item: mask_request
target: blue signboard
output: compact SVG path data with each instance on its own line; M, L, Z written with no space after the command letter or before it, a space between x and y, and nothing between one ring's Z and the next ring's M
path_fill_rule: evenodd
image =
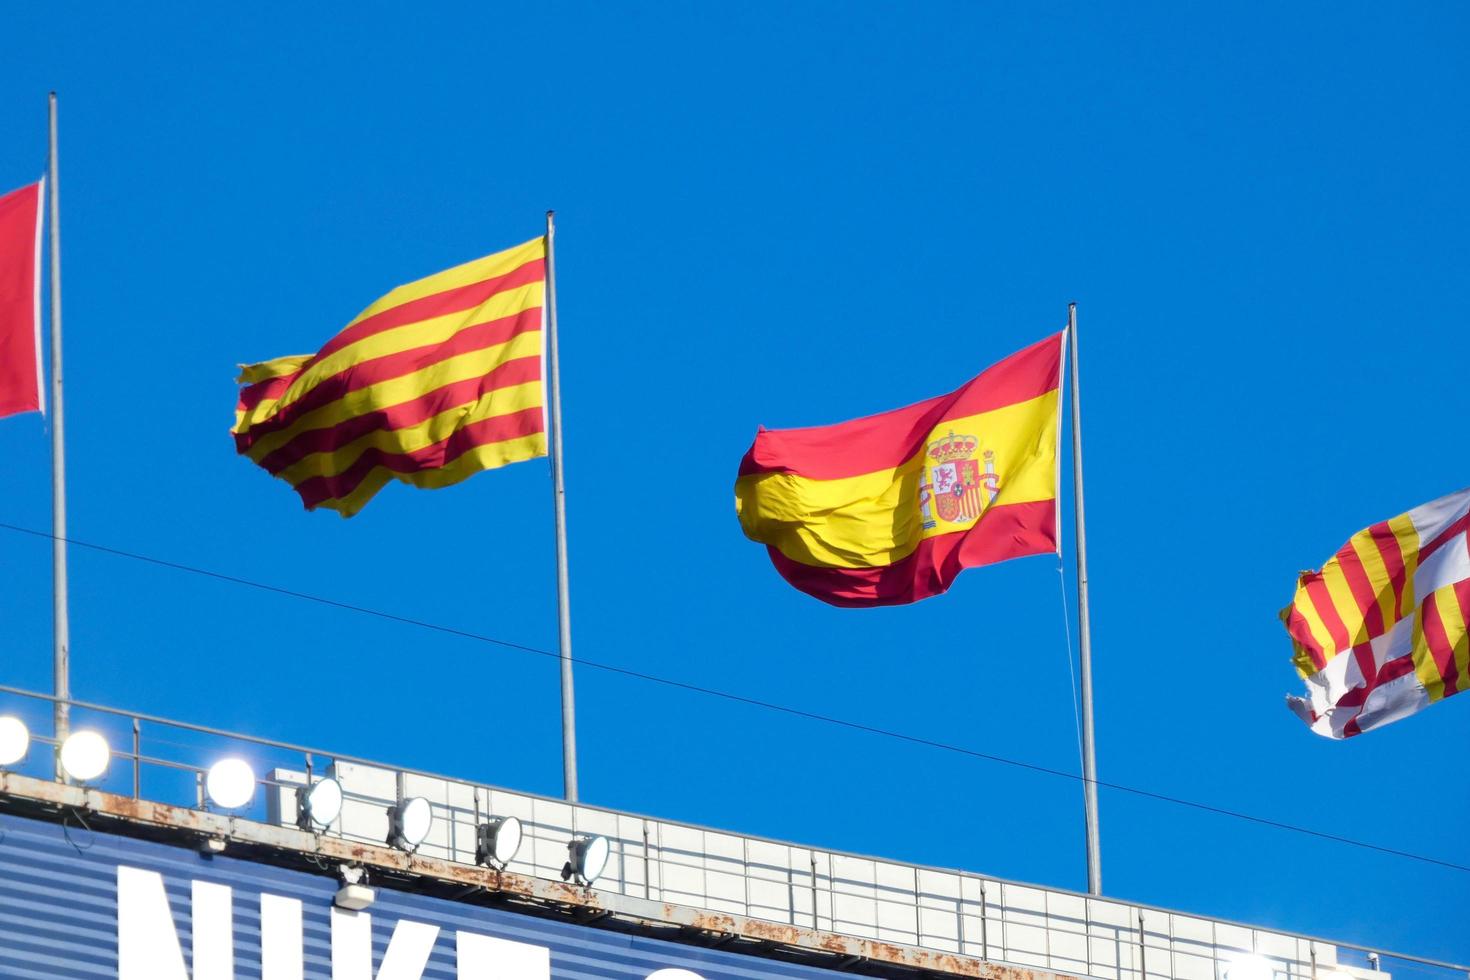
M731 980L767 977L819 980L842 973L679 944L381 888L373 905L356 913L333 908L336 878L88 830L75 818L56 824L0 815L0 978L7 980L451 980Z

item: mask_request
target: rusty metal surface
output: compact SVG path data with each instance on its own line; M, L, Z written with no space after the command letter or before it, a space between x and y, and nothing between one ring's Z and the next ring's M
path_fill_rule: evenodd
M790 950L806 951L832 958L825 966L858 970L874 966L894 967L932 975L983 978L987 980L1078 980L1070 975L993 963L970 957L609 893L588 887L421 856L398 850L220 814L118 795L0 771L0 808L57 816L79 812L89 820L122 825L109 828L195 847L208 838L224 839L227 847L270 862L272 851L282 858L358 866L378 875L376 882L414 880L458 887L466 894L481 893L571 912L590 924L605 916L652 928L678 928L688 941L707 946L734 939Z
M1176 957L1168 954L1169 979L1223 973L1237 956L1266 952L1286 980L1312 980L1323 959L1336 969L1345 965L1360 980L1388 980L1378 961L1397 961L1445 973L1443 980L1464 980L1470 967L1352 942L1277 929L1113 897L1098 899L1079 892L960 870L896 861L657 818L513 790L73 699L69 706L131 721L134 751L115 755L132 764L132 797L141 796L143 767L204 776L204 768L176 749L198 748L160 739L161 753L146 753L139 737L139 723L226 739L301 759L276 758L264 815L255 818L293 829L296 820L281 791L295 789L319 762L328 761L348 795L367 808L366 820L350 821L345 811L332 836L380 847L382 810L402 794L371 786L376 774L411 780L451 824L446 840L427 839L420 852L462 867L474 865L473 849L460 846L453 824L463 825L489 795L525 822L528 838L557 846L534 847L511 867L533 880L555 881L562 866L554 851L573 833L606 835L622 853L618 869L598 882L600 894L636 895L679 903L686 907L737 911L762 925L799 923L814 930L843 928L849 936L883 935L891 942L941 954L951 952L1077 975L1139 980L1147 947L1156 939L1181 953L1184 974L1173 973ZM785 900L752 902L752 887L772 872L810 881L811 908L801 908L794 889ZM871 909L840 920L832 915L837 900L867 899L872 877L883 867L912 875L912 887L886 882ZM707 871L746 877L744 895L711 892ZM0 684L0 709L10 696L52 704L55 696ZM1194 964L1196 931L1203 923L1211 931L1205 954L1214 964ZM744 849L743 860L711 851L704 838ZM663 843L665 834L702 838L691 851ZM787 849L786 856L751 862L752 847ZM196 795L176 792L173 802L185 809L202 805ZM1045 909L1039 937L1029 931L1038 900ZM366 775L367 785L343 779L343 767ZM1165 924L1162 933L1142 928L1144 915ZM1095 944L1094 927L1112 932L1110 943ZM966 937L966 922L979 922L979 941ZM628 860L642 861L641 870L628 875ZM641 821L642 827L625 834L627 820ZM36 734L39 744L55 745L54 739ZM51 778L32 765L30 775ZM555 816L537 818L542 807ZM1116 945L1122 958L1107 952Z

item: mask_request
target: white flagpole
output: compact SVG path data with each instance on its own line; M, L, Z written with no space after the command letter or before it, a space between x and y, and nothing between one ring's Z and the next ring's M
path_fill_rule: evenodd
M1076 304L1069 305L1068 331L1071 362L1071 413L1073 444L1074 496L1076 531L1076 559L1078 583L1082 716L1082 741L1088 892L1094 895L1101 895L1101 865L1093 727L1093 712L1090 633L1086 552L1079 372L1077 351Z
M563 757L564 769L564 795L568 802L578 801L574 700L565 504L555 278L554 239L554 211L546 211L546 286L547 342L551 447L550 458L554 497L558 603Z
M57 700L54 706L54 724L58 747L67 734L69 725L69 636L66 537L67 532L65 482L62 346L62 336L57 98L53 91L49 96L49 204L50 214L51 414L53 505L53 586L54 661L54 689Z

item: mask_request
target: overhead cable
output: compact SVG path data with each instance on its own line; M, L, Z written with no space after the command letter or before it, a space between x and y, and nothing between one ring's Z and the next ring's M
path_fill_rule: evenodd
M579 657L573 662L584 667L793 716L1051 776L1081 782L1084 778L1079 774L854 721ZM77 547L370 616L384 620L557 660L560 653L325 597L67 537L66 543ZM1226 808L1114 782L1096 780L1098 787L1308 836L1459 871L1470 873L1470 867L1422 854L1392 848ZM0 521L0 528L53 541L53 534Z

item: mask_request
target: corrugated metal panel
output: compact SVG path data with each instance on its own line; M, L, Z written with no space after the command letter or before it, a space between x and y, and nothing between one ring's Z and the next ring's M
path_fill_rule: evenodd
M235 973L237 980L260 980L260 893L302 900L306 980L331 980L330 911L336 880L223 856L207 857L188 849L92 832L71 821L64 826L8 816L0 818L0 979L8 980L79 980L117 977L117 868L122 865L162 874L185 961L192 961L191 883L196 880L230 886L233 890ZM400 918L430 924L441 930L422 980L473 980L456 976L454 934L461 930L550 948L554 979L607 978L642 980L658 969L683 968L711 980L770 977L816 980L844 974L725 952L697 948L382 889L371 910L375 965L380 960Z

